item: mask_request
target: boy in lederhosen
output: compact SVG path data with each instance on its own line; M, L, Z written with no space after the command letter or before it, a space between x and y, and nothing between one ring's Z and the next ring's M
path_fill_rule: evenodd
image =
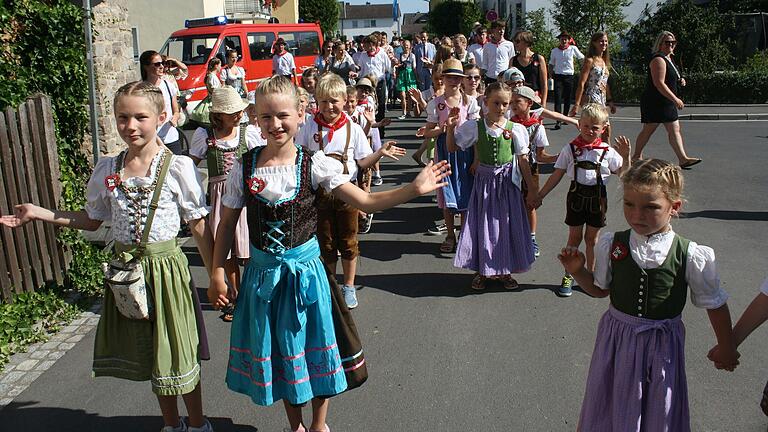
M607 200L606 195L606 184L611 174L620 174L629 167L630 143L626 137L617 137L614 147L601 141L601 135L608 121L608 114L604 107L596 104L584 105L579 123L579 136L560 151L553 173L539 192L540 199L544 198L560 181L565 174L572 179L566 202L566 215L565 222L569 227L569 236L567 245L578 248L583 238L585 245L586 265L589 270L594 268L594 249L600 229L606 225ZM557 294L564 297L570 296L572 292L573 277L566 272Z

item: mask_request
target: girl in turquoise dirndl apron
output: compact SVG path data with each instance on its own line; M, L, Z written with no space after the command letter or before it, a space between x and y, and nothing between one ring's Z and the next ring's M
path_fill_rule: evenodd
M335 280L331 280L320 259L320 250L315 234L317 222L316 195L320 186L353 206L367 212L382 210L438 188L447 172L447 164L430 165L422 171L412 184L390 191L368 194L349 182L349 175L343 174L342 164L319 151L313 154L293 144L299 122L299 97L295 86L284 77L278 76L263 81L257 89L256 108L259 124L268 144L249 151L235 164L226 183L221 217L214 254L214 263L208 295L215 308L223 308L228 302L223 264L232 243L240 209L247 206L251 254L242 282L231 331L229 360L226 381L231 390L247 395L257 404L266 406L282 399L292 431L329 431L326 421L328 398L360 385L365 379L365 362L355 328ZM302 406L312 400L312 423L303 423Z
M115 252L127 258L134 257L140 260L151 311L149 319L130 319L118 310L113 292L107 287L95 341L93 367L93 376L108 376L136 381L151 381L152 391L157 395L164 422L163 432L184 431L213 431L210 423L203 417L200 380L200 359L208 357L207 343L199 309L199 301L191 281L187 260L176 240L182 218L188 222L206 267L210 268L212 239L206 220L207 210L200 175L189 158L172 154L157 136L156 129L164 120L164 104L161 90L147 82L133 82L120 87L115 97L115 112L119 133L128 148L118 156L100 158L88 183L86 209L74 212L52 211L29 204L17 205L14 216L0 217L0 224L19 226L34 219L76 229L95 230L104 222L111 222L115 243ZM179 418L176 398L183 394L189 416L186 422Z

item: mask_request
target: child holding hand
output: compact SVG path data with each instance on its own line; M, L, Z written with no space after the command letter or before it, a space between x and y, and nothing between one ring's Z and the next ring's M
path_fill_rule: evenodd
M615 149L602 141L601 135L608 122L608 113L601 105L589 104L583 108L579 124L579 136L561 150L556 162L554 171L539 192L539 196L542 200L561 180L566 173L572 179L566 202L567 211L565 221L569 228L568 246L578 248L583 238L586 248L587 269L594 269L594 248L597 241L599 230L606 225L607 198L606 193L606 184L611 174L618 174L629 166L630 142L623 136L617 138ZM562 297L569 297L572 293L573 277L566 273L556 294Z
M573 275L581 288L594 297L610 297L610 307L599 322L578 428L582 431L663 431L690 432L690 425L684 352L685 330L681 317L689 289L693 305L706 309L720 348L709 356L724 368L732 370L738 364L726 293L721 287L713 250L677 235L670 225L672 217L677 216L682 205L683 179L680 169L666 161L652 159L640 161L622 176L624 216L631 229L620 232L602 234L595 250L596 259L594 273L587 268L585 255L574 246L566 246L558 256L566 271Z
M329 432L326 420L330 397L345 391L349 387L346 375L365 365L356 355L343 356L338 345L331 303L331 283L320 259L321 252L315 233L318 222L316 199L320 187L356 208L369 212L386 209L443 186L450 168L444 163L429 166L423 169L414 182L401 188L370 194L349 183L350 175L344 174L341 164L319 151L312 153L294 143L299 121L299 101L296 88L284 77L272 77L262 81L256 91L257 118L268 144L249 151L234 166L227 181L223 202L224 206L214 251L213 267L208 295L213 306L220 309L228 303L224 262L234 237L234 231L241 208L247 207L251 248L251 256L244 274L231 332L229 359L226 381L231 390L247 395L257 404L266 406L282 399L291 431L307 431L302 418L302 406L311 400L313 416L309 431Z

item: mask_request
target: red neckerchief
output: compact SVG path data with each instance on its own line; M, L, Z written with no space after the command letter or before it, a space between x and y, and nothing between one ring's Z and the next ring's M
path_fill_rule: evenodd
M580 135L575 139L571 143L579 149L587 150L598 149L605 149L609 147L604 146L600 137L596 138L594 141L590 142L585 141Z
M557 47L557 48L561 50L562 51L563 51L567 50L570 46L570 40L567 44L566 42L565 48L561 48L559 44Z
M379 52L379 48L377 47L375 51L372 53L371 53L367 51L366 52L369 57L375 57Z
M282 57L284 55L288 53L288 51L286 50L279 53L276 53L277 55Z
M314 120L318 127L318 134L322 140L322 128L325 127L329 129L328 136L328 143L330 144L333 138L334 131L339 129L347 124L348 118L343 112L334 124L329 124L323 119L321 114L314 115Z
M510 120L516 123L520 124L526 127L527 128L534 125L538 124L542 121L538 118L534 118L536 117L531 116L526 120L523 119L518 116L515 116Z
M358 100L358 105L368 105L368 101L367 98L365 99Z

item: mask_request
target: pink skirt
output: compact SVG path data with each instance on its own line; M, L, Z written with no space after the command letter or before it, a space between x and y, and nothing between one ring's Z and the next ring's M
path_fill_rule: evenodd
M211 207L209 215L209 223L215 240L218 225L220 220L221 208L221 198L223 194L226 176L218 176L209 179L208 187ZM241 259L248 259L250 255L249 233L247 223L246 209L243 207L235 232L235 237L233 243L231 252L228 257L234 256Z

